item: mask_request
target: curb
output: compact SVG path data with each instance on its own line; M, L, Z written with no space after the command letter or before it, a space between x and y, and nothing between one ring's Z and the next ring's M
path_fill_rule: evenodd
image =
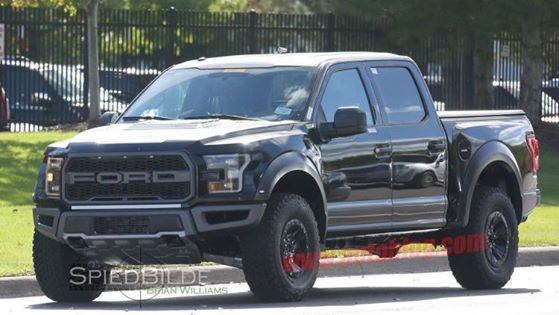
M319 272L319 277L333 277L378 274L438 272L449 270L445 251L438 252L417 252L403 253L391 259L378 258L377 256L369 256L321 259L321 268ZM205 284L241 283L245 281L242 269L219 265L217 266L174 266L169 268L172 272L187 268L191 272L202 271L208 276L204 280ZM22 277L6 277L0 278L0 298L9 298L39 296L43 294L34 276L26 276ZM559 265L559 246L552 247L542 247L520 248L516 267L541 266Z

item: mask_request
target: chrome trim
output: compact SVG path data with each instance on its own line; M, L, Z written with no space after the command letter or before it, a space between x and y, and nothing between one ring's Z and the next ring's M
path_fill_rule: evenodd
M71 206L71 210L108 210L129 209L174 209L181 208L181 204L146 204L126 205L118 204L116 205L77 205Z
M85 240L103 240L126 239L142 239L159 238L166 235L170 235L177 236L182 238L186 237L185 231L166 231L164 232L160 232L153 234L117 234L95 235L88 235L81 233L64 233L63 238L66 242L71 237L79 237Z

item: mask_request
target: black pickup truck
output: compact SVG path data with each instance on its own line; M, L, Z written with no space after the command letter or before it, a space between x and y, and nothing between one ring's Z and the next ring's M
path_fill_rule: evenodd
M86 131L68 141L51 144L46 150L34 194L35 229L33 254L36 277L45 295L56 301L92 301L103 291L104 282L73 283L71 267L80 264L105 270L120 264L187 264L211 261L242 267L252 293L265 301L291 301L301 299L312 287L318 274L320 250L336 248L362 248L382 257L394 257L403 244L426 241L447 248L450 266L457 281L466 289L490 289L503 287L513 274L518 250L518 227L540 202L538 186L539 146L530 123L522 111L487 111L437 112L418 67L410 58L387 53L345 52L235 56L194 60L170 68L153 81L122 114L105 113L101 120L107 125Z

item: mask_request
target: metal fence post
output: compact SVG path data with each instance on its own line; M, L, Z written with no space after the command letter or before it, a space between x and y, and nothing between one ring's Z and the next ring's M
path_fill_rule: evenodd
M84 29L83 36L84 40L82 41L83 69L83 101L84 107L88 107L86 108L89 109L89 62L88 61L89 57L89 53L87 37L88 30L87 23L87 14L82 10L78 11L78 15L80 15L84 18L80 19L82 22L83 31ZM85 117L85 120L88 120L89 116L89 110L85 111L87 113L87 117Z
M330 52L336 50L335 43L335 17L334 13L331 12L327 14L326 36L326 45L325 50Z
M258 50L257 47L257 41L256 30L258 15L254 9L251 9L249 13L249 52L252 54L256 54Z
M171 66L176 63L176 58L177 36L177 13L176 8L172 7L168 10L167 29L168 33L166 65L167 67Z

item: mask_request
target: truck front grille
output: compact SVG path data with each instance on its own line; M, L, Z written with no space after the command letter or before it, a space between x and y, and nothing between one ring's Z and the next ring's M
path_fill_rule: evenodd
M88 236L93 235L111 235L134 234L156 234L162 232L173 232L185 230L178 215L144 215L133 214L125 216L117 215L95 216L84 215L74 216L69 216L66 220L63 229L64 233L73 234L77 233L84 234Z
M150 218L147 216L123 216L114 217L108 216L110 217L101 217L95 218L93 227L96 235L100 235L117 234L150 234Z
M70 157L64 169L64 198L70 202L127 202L150 201L181 201L187 199L191 193L191 170L183 155L120 155L85 157Z

